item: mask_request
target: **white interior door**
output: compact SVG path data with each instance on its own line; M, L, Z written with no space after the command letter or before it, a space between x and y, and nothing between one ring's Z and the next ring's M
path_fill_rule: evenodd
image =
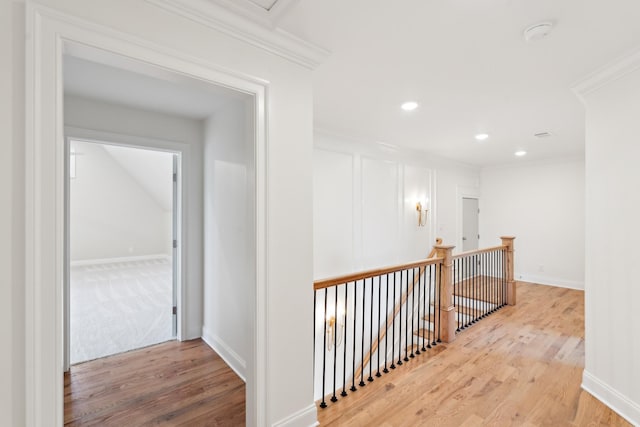
M463 224L463 238L462 236L463 251L468 251L478 249L479 243L479 223L478 219L479 213L479 202L477 198L463 198L463 216L462 220Z

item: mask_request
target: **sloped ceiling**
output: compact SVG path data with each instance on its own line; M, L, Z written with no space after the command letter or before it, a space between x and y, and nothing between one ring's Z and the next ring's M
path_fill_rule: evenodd
M102 145L108 154L153 198L164 211L172 211L172 206L173 194L172 181L173 167L172 154L164 152L111 145Z

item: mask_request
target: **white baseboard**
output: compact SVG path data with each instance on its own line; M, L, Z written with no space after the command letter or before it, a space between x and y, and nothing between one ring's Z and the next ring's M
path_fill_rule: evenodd
M585 369L583 372L582 388L635 426L640 426L640 404L634 402L590 373Z
M293 414L278 421L271 426L274 427L315 427L319 425L319 422L317 420L317 409L315 403L314 403Z
M516 273L515 276L516 280L526 282L537 284L560 287L578 290L584 290L584 282L566 280L553 278L554 277L540 276L523 273Z
M171 256L166 254L151 254L153 255L148 255L125 257L98 259L81 260L71 261L70 264L71 267L81 266L96 265L109 264L114 263L131 262L151 260L162 259L171 260Z
M246 383L246 361L243 359L223 341L212 333L203 325L202 332L202 340L213 349L242 380Z

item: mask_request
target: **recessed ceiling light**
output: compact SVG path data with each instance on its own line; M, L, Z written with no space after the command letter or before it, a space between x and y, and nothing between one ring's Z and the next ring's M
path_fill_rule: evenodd
M483 141L489 138L489 135L485 133L480 133L475 135L475 139L479 141Z
M401 106L401 108L405 111L412 111L416 109L418 107L418 103L414 101L407 101L409 102L404 102Z
M521 157L526 155L527 153L527 152L523 150L519 150L519 151L514 152L515 156Z

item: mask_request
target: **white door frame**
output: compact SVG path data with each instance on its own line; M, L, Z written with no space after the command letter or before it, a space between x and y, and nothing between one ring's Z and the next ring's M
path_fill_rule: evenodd
M68 149L71 141L75 141L107 145L111 145L170 153L177 156L177 200L173 200L172 215L172 239L176 239L179 243L176 249L172 251L172 273L173 303L177 308L178 318L172 318L176 331L175 338L181 342L187 335L185 314L188 310L188 304L183 287L187 276L185 267L187 251L183 250L188 244L188 235L185 231L187 226L188 210L186 199L188 180L182 178L189 174L186 165L191 157L189 144L165 140L138 137L75 127L65 126L65 161L68 162L69 157ZM64 335L65 339L64 358L64 368L65 372L69 369L70 363L69 355L70 347L69 339L70 325L69 311L70 281L68 269L65 273L65 280ZM70 267L69 248L70 216L69 205L70 201L68 167L65 167L65 270Z
M255 310L248 310L253 313L251 337L253 360L248 366L247 385L247 425L266 425L267 378L266 371L268 332L266 297L267 287L266 262L266 232L267 216L266 203L267 137L266 132L268 83L262 80L231 72L216 65L186 55L182 52L162 46L29 2L26 9L27 40L26 61L25 223L25 265L25 347L26 426L63 426L63 347L64 221L64 148L62 58L64 50L70 46L86 46L137 60L185 76L247 93L254 97L255 121L254 147L256 171L256 245Z

